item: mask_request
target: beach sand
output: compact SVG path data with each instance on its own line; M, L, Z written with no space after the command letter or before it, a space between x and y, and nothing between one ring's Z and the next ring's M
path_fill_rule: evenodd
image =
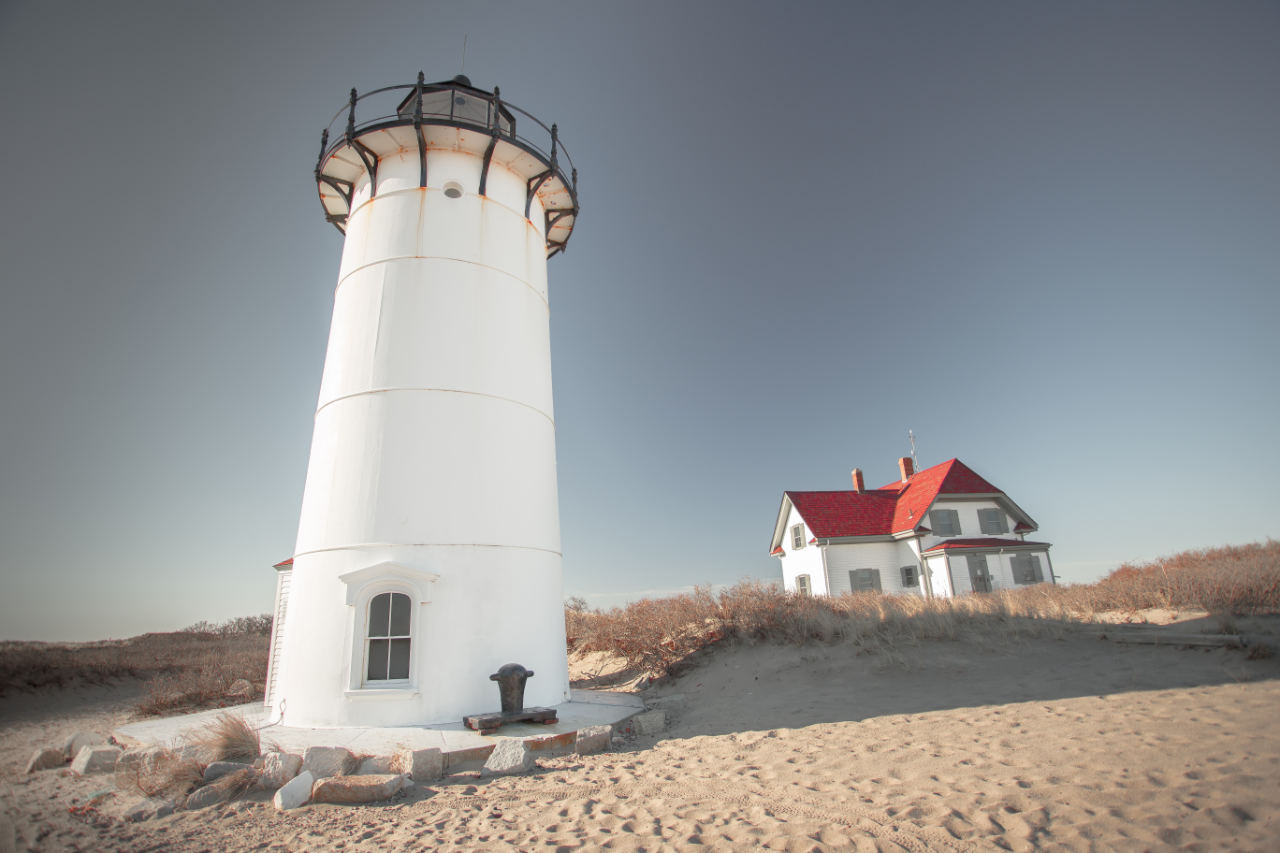
M739 645L706 654L682 674L647 687L645 698L669 713L668 730L626 742L613 753L540 759L530 775L489 779L465 774L414 789L388 804L360 807L320 805L280 814L263 792L229 804L135 824L116 819L122 797L107 793L88 814L73 815L67 808L111 787L104 777L79 779L64 770L21 776L31 751L81 728L106 732L126 720L139 683L0 697L0 806L16 850L193 851L245 850L304 851L443 849L782 850L1275 849L1280 837L1280 659L1250 660L1241 650L1196 650L1116 644L1076 629L1030 638L994 633L860 654L856 645Z

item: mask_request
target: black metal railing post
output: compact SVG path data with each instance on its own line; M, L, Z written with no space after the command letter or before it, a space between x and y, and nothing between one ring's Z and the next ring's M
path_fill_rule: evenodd
M315 168L315 174L318 180L323 163L324 156L328 146L328 140L329 132L327 127L322 132L320 149Z
M356 88L350 89L350 97L348 119L346 130L346 142L351 143L354 138L355 122L355 110L358 97Z

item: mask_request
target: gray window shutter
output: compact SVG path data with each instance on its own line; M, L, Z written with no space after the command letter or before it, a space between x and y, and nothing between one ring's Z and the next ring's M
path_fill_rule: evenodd
M1031 578L1032 582L1043 582L1043 575L1038 555L1028 555L1028 559L1031 569Z

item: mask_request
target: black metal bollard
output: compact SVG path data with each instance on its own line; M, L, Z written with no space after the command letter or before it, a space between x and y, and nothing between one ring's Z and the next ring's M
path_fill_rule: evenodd
M504 715L518 713L524 709L524 692L526 680L534 675L534 672L517 663L509 663L499 668L498 672L490 675L490 680L498 682L501 704L501 710Z

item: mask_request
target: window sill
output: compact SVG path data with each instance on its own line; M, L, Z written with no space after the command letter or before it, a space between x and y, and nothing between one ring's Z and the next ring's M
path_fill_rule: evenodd
M407 699L419 697L420 693L417 688L409 685L401 687L372 687L344 690L345 698L353 700L376 699Z

